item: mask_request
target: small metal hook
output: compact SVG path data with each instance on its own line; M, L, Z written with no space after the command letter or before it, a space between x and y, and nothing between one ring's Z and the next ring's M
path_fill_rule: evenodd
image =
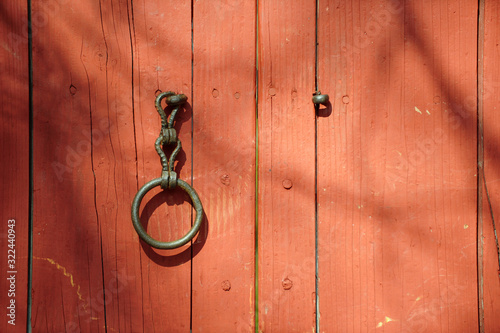
M182 94L176 94L170 91L168 91L159 94L156 98L155 102L156 108L161 117L162 123L162 128L172 128L175 116L178 111L179 107L185 103L188 99L186 95ZM161 100L166 99L167 106L175 106L168 118L164 110L161 105Z
M313 95L312 102L316 105L320 104L326 106L328 106L329 100L329 95L327 94L321 94L321 92L320 91L316 91Z

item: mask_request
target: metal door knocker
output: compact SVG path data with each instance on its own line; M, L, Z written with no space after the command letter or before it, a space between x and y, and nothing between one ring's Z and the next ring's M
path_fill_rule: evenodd
M172 249L177 248L187 243L196 235L200 228L203 215L203 208L200 200L195 190L189 184L182 180L177 178L177 174L173 171L175 159L181 148L181 143L173 126L175 116L179 109L187 100L186 94L176 94L172 92L163 92L156 97L156 108L161 118L161 131L159 136L155 143L156 150L160 157L162 165L162 170L161 177L152 180L147 183L138 191L133 200L131 212L133 225L140 238L152 247L160 249ZM181 238L177 240L169 242L161 242L151 237L145 230L140 222L139 211L141 202L146 193L157 186L160 186L163 190L174 189L177 185L181 188L188 194L192 201L196 214L193 226L187 234ZM176 146L168 160L162 148L165 145L175 145ZM167 105L173 107L169 119L161 105L162 99L166 99Z

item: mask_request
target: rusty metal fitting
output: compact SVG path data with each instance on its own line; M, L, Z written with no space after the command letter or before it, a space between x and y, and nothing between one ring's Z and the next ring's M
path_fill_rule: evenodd
M329 95L327 94L322 94L320 93L322 92L318 91L313 94L312 101L315 105L321 104L322 105L327 106L329 102Z
M178 178L177 177L177 173L173 171L163 170L161 176L162 182L161 180L160 187L163 189L173 189L177 186L177 182Z
M197 233L201 225L203 217L203 208L200 200L194 189L187 183L181 179L177 179L177 173L173 171L176 157L182 146L175 129L173 127L175 116L179 109L187 100L186 94L176 94L170 91L161 93L156 97L155 104L156 108L161 118L161 131L159 136L155 142L155 148L160 157L162 167L162 173L160 178L153 179L144 185L137 193L133 200L131 213L133 226L142 240L153 247L161 249L171 249L179 247L190 241ZM196 212L194 223L190 231L183 237L175 241L169 242L162 242L155 239L148 235L141 223L139 216L139 211L141 202L146 193L157 186L159 186L164 190L174 189L178 186L186 192L191 199L194 208ZM165 154L162 148L163 144L177 144L169 158ZM166 99L168 105L173 107L169 117L167 115L161 105L162 99Z
M172 106L176 106L184 104L187 100L187 96L183 94L175 94L171 93L173 94L166 97L166 101L167 105Z
M177 134L175 129L173 128L163 128L162 131L162 137L163 135L162 143L165 144L173 144L177 142Z

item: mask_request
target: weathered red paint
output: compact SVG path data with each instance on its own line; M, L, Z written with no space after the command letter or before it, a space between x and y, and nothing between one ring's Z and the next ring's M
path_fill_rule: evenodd
M0 163L0 181L2 185L0 205L0 265L2 273L0 280L1 317L0 326L0 332L26 332L27 319L28 250L29 234L29 101L28 43L27 26L26 22L27 12L26 2L8 1L2 3L0 7L2 18L0 22L0 34L2 38L2 47L0 51L0 105L1 125L0 148L2 152L2 163Z
M259 270L259 332L313 332L315 325L316 298L315 293L315 111L311 100L315 87L314 77L315 59L315 2L295 1L289 2L259 1L259 89L258 93L259 151L259 182L258 217L259 225L258 248Z
M320 0L317 7L312 1L241 1L233 3L206 1L164 2L32 0L34 145L32 322L33 332L227 332L315 332L318 315L321 332L379 331L402 332L498 330L500 279L493 224L500 189L496 175L498 62L497 51L499 6L492 2L462 0L453 2L353 1ZM130 221L131 199L144 183L160 176L161 165L153 145L161 126L153 100L160 89L187 94L189 102L177 117L176 128L184 146L175 167L180 178L193 184L205 207L206 221L194 243L173 251L155 251L139 241ZM27 5L5 1L0 31L6 38L0 53L3 130L2 145L6 162L1 164L4 189L1 233L6 234L7 219L16 218L18 286L27 286L29 165ZM183 192L156 190L144 198L140 216L152 236L166 241L181 237L190 227L193 211ZM18 288L16 330L26 330L27 288ZM316 118L311 100L316 76L319 90L330 95L331 105L321 106ZM319 276L315 276L315 250L318 254ZM0 322L0 331L12 331L5 321ZM315 218L318 222L317 249L315 243ZM0 267L7 266L5 250ZM479 5L485 8L478 20ZM8 290L5 278L0 287Z
M385 1L319 1L319 49L318 84L321 91L331 93L332 113L327 117L318 117L319 285L321 332L350 332L382 330L392 332L474 331L478 328L476 264L476 93L477 1L458 1L454 3Z
M204 227L193 247L192 276L192 332L251 332L254 326L255 261L254 257L255 223L255 61L255 2L246 0L227 2L195 1L193 8L194 25L193 66L193 185L199 194L205 210L206 218Z
M483 83L480 98L481 112L483 116L483 142L484 148L483 165L484 171L482 189L482 206L478 207L482 210L483 220L477 222L482 224L482 231L479 236L483 243L479 248L482 261L482 272L480 272L479 287L484 298L480 305L484 318L482 327L484 332L493 332L499 330L500 304L500 255L498 248L498 239L500 224L498 218L500 214L498 203L500 199L500 187L498 183L500 177L499 168L500 156L499 152L500 146L500 118L497 112L500 88L500 68L498 48L499 30L498 15L500 15L500 3L488 1L481 1L485 5L484 21L480 22L484 35L483 57L478 65L484 67L478 72L484 76L479 78Z

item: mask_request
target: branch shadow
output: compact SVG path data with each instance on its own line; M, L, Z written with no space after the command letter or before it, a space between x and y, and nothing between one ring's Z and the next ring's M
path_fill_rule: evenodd
M200 230L195 239L190 245L186 244L185 246L175 250L157 250L150 247L141 241L140 245L145 253L152 261L161 266L166 267L179 266L189 261L197 255L203 248L207 240L209 229L209 222L207 217L204 212L203 222ZM53 147L57 146L58 137L69 137L71 133L67 133L59 134L64 130L69 131L70 127L65 128L64 123L58 124L57 127L63 127L58 129L59 136L55 135L53 129L57 126L51 128L47 125L51 121L49 112L47 115L39 114L36 117L35 122L38 128L37 137L41 143L36 147L40 148L44 144L47 151L37 151L36 154L48 154L47 161L58 161L58 157L53 151ZM147 202L145 207L141 215L141 220L146 230L154 211L164 204L170 207L178 205L185 205L190 204L190 200L186 198L186 195L172 195L163 191L155 196ZM64 194L69 193L73 194L68 199L69 202L68 207L76 207L81 210L86 209L84 203L91 200L85 196L82 190L76 183L70 185L68 190ZM395 210L387 211L379 208L387 204L382 201L375 201L375 207L372 209L379 215L379 219L385 221L390 220L391 216L394 218L404 218L406 210ZM175 127L179 133L184 123L188 122L192 117L192 105L186 104L185 108L181 108L176 116ZM464 108L458 105L452 108L456 116L457 121L464 122L464 127L473 134L475 130L476 122L465 122L466 117L464 113ZM408 33L408 37L413 38L427 58L432 58L432 52L422 39L415 35L415 29L409 29ZM174 168L180 179L182 170L188 160L185 152L182 148L177 157L177 161ZM52 95L56 96L58 89L57 85L43 82L38 85L44 88L38 88L37 93L46 92L48 96ZM435 68L433 70L434 76L438 77L443 81L447 74L442 72L443 64L438 62L439 59L433 63ZM89 233L93 233L94 225L83 220L78 220L78 230L82 229ZM318 117L327 117L331 115L332 111L332 105L330 104L323 108L319 109L317 113ZM65 57L61 57L58 59L60 67L66 71L75 70ZM83 20L78 25L78 29L86 29L91 31L96 30L94 35L99 36L99 32L97 28L91 27L89 24L90 20L87 21ZM350 193L348 189L338 184L329 184L333 187L336 187L335 191L347 193L348 196L356 197L355 193ZM103 269L107 276L109 267L116 264L114 260L105 256L103 260L105 261L103 265L107 269ZM449 96L452 94L447 85L443 85L442 89L448 96L447 100L456 101L458 97ZM113 225L113 220L109 217L107 222L106 217L98 222L106 228ZM81 256L85 259L80 250L75 248L69 255L76 257L76 259ZM228 151L227 154L232 154L236 160L241 153L236 149L232 151ZM42 230L42 221L36 220L36 228ZM37 184L43 184L42 177L37 175ZM98 208L102 216L106 216L106 211L102 208ZM171 151L171 147L165 147L165 151L168 156ZM414 234L418 234L418 229L414 230L408 230L408 233ZM106 186L102 182L100 177L97 182L99 186ZM36 46L43 49L44 45L39 41ZM62 102L58 101L57 109L62 109ZM103 242L107 246L107 242L113 245L106 237ZM39 251L40 255L45 253L36 246L35 250ZM498 154L498 147L494 144L493 150ZM35 78L45 78L45 75L36 75ZM366 197L363 201L367 202L371 201L370 197ZM402 13L403 26L405 26L405 17ZM77 82L86 82L85 80L76 78ZM94 117L99 114L94 108ZM297 170L297 178L301 176L299 170ZM44 54L42 50L34 55ZM105 105L103 101L98 101L100 105ZM214 151L222 148L214 146ZM88 243L88 237L82 240ZM83 169L83 166L77 166L78 169ZM2 15L2 19L6 19L6 15ZM82 113L87 110L82 107ZM105 173L102 170L97 175ZM91 73L92 79L96 74ZM89 82L89 96L91 85ZM410 12L407 17L412 17ZM177 47L170 50L176 51ZM114 236L109 231L110 237ZM39 59L38 63L45 59ZM218 67L213 69L214 71L219 69ZM95 84L92 80L92 88ZM104 58L99 55L98 59ZM191 49L191 44L187 46ZM51 65L49 60L47 65ZM41 71L37 67L36 71ZM100 156L98 152L95 156ZM119 203L117 198L115 203ZM69 217L66 221L71 221ZM140 37L139 32L136 36ZM112 55L117 53L114 51L115 53L111 52ZM227 150L227 147L221 147ZM123 245L118 246L120 249ZM456 104L460 104L459 100ZM43 137L51 139L43 139ZM134 44L134 49L137 47ZM125 27L129 25L124 24ZM110 64L110 71L112 67ZM239 69L232 69L236 71ZM86 234L82 232L81 235ZM138 84L139 89L141 89ZM117 247L115 243L115 248Z

